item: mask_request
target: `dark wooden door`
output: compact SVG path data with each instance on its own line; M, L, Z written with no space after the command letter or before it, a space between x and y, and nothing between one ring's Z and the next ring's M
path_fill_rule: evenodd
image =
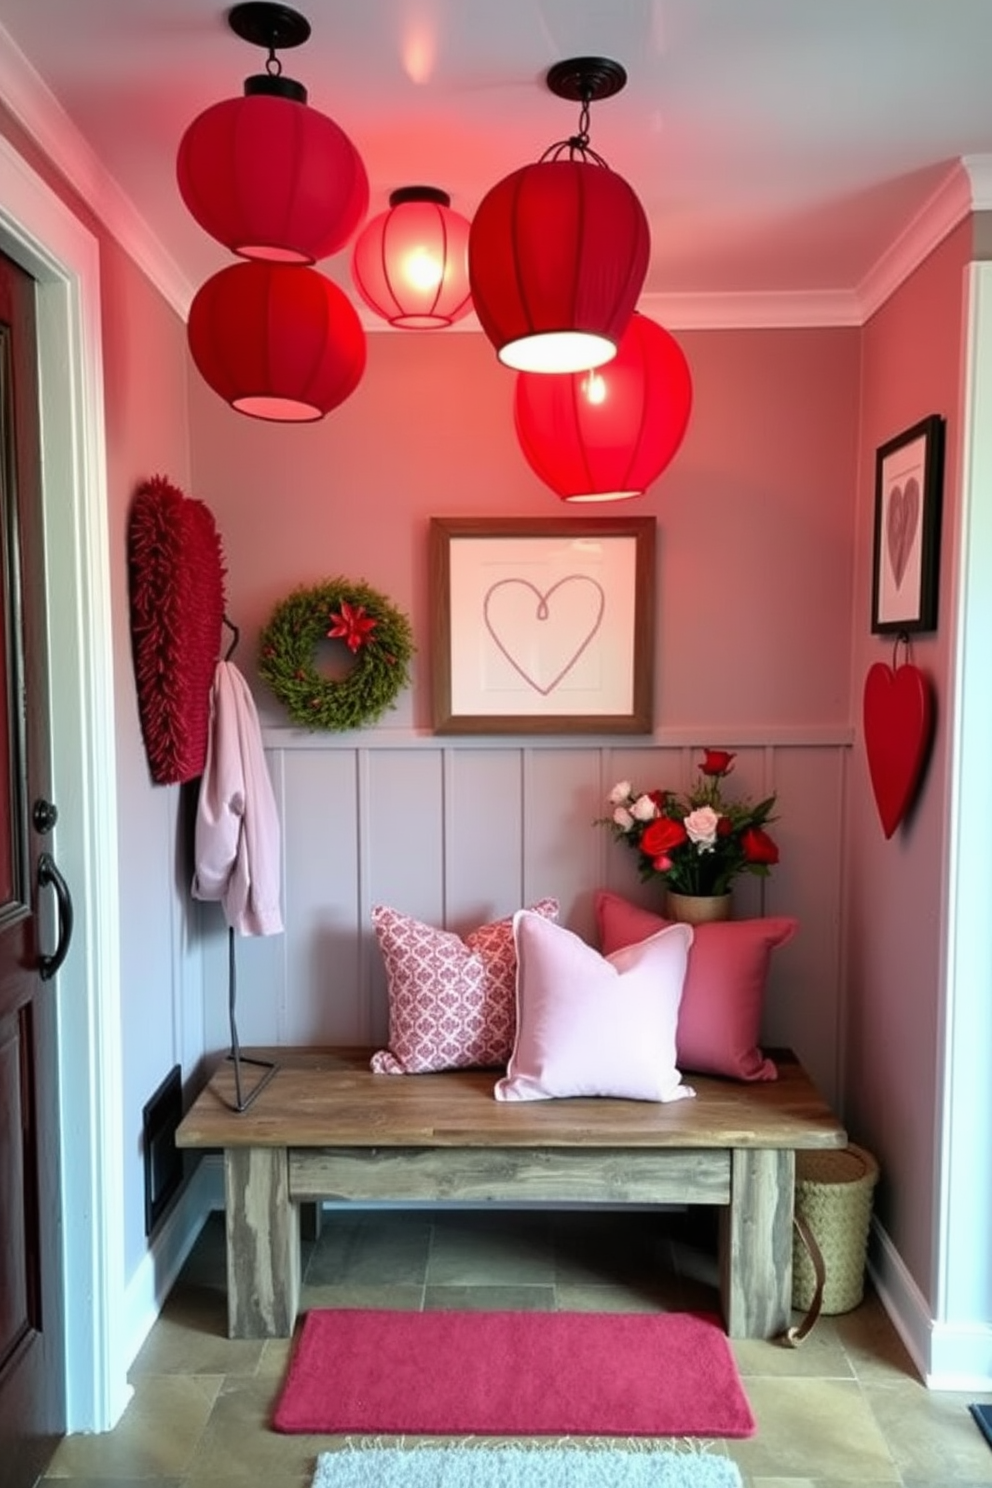
M0 1479L7 1488L32 1488L65 1428L64 1314L61 1279L61 1225L55 987L51 960L61 928L71 928L71 906L45 886L57 871L50 857L49 760L44 570L34 280L0 254Z

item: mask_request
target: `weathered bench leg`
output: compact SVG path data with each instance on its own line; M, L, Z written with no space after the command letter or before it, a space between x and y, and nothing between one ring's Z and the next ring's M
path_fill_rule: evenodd
M225 1177L228 1319L228 1335L233 1338L291 1337L297 1313L300 1293L300 1223L298 1206L289 1200L287 1152L285 1148L244 1148L225 1148Z
M720 1211L720 1266L721 1294L728 1335L733 1338L771 1338L783 1332L790 1323L792 1283L792 1225L794 1205L795 1158L793 1150L735 1149L732 1154L731 1204Z

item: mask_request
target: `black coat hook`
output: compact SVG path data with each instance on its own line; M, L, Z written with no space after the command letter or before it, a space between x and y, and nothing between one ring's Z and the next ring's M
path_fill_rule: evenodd
M240 633L239 629L229 618L225 612L222 618L225 626L229 629L232 634L232 638L225 654L224 661L230 660L236 649L240 638Z

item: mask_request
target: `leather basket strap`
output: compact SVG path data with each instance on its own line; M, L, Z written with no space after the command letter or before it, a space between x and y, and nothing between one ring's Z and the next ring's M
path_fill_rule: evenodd
M794 1215L793 1224L810 1258L814 1273L815 1287L812 1301L802 1322L797 1326L790 1326L782 1336L781 1341L787 1346L795 1348L799 1346L812 1330L821 1312L825 1279L825 1266L821 1250L806 1220L798 1215Z

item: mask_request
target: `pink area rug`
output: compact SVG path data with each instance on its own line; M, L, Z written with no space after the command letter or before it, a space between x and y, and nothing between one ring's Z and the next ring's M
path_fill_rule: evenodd
M307 1314L273 1418L274 1428L282 1432L450 1435L746 1437L756 1426L726 1337L718 1320L704 1315L446 1311L418 1312L353 1309L313 1310Z

